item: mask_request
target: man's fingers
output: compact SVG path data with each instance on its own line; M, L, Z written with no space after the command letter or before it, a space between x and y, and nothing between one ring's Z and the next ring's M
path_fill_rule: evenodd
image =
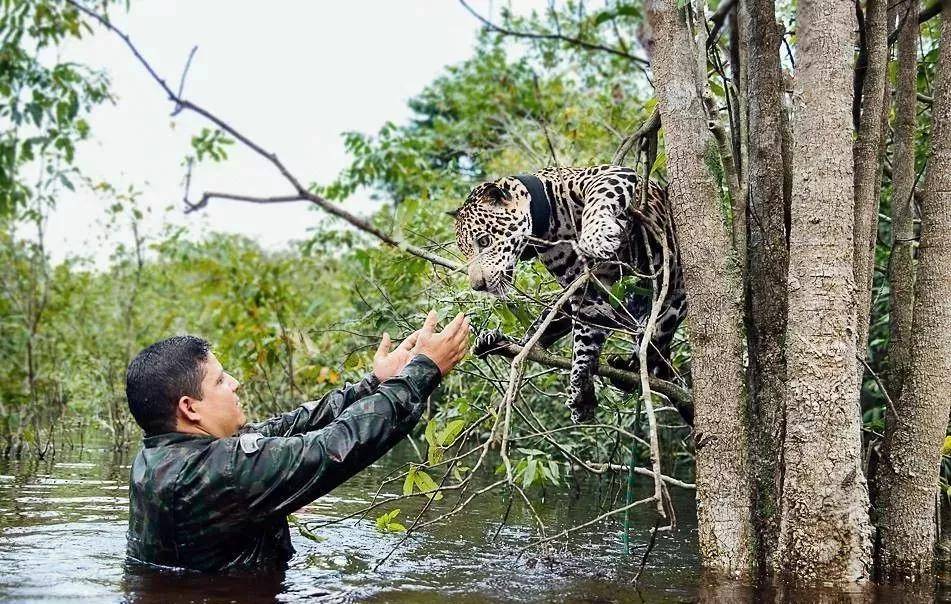
M428 314L426 318L422 327L419 332L419 335L426 335L430 334L435 330L436 324L438 320L438 316L435 310L431 310Z
M454 318L442 331L441 333L448 337L453 337L461 327L466 316L462 313L458 313Z
M379 345L374 358L377 359L384 357L389 353L390 349L391 342L390 337L388 333L384 333L384 334Z
M470 329L469 320L467 317L463 317L461 321L456 325L455 332L450 335L453 340L466 339L470 333Z
M419 336L420 330L417 330L412 333L399 345L398 349L408 350L412 349L415 345Z

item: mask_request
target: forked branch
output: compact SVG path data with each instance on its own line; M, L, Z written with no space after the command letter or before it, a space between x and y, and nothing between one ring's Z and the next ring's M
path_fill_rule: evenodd
M442 257L427 250L392 237L366 220L347 211L340 206L310 191L280 160L276 154L267 150L210 111L186 99L179 93L172 90L166 82L155 70L133 43L128 35L116 27L105 17L87 8L75 0L65 0L69 5L98 22L121 39L152 78L162 89L173 104L175 112L187 110L198 114L240 142L272 165L291 186L301 200L306 200L327 212L344 220L353 226L375 237L387 245L429 261L433 264L460 271L465 270L464 265ZM226 195L210 193L204 195L201 201L195 204L189 204L191 210L198 209L214 197L249 201L253 201L238 195ZM280 198L269 198L291 201L290 196L284 196Z

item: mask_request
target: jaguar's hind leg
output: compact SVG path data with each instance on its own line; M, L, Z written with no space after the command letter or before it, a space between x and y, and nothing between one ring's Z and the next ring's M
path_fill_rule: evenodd
M671 290L655 322L650 345L647 350L647 362L649 375L663 379L671 379L674 373L671 361L671 343L678 327L686 314L686 299L682 289ZM625 301L625 306L638 325L638 331L643 333L650 313L650 301L646 296L633 294ZM640 337L635 337L635 351L629 356L623 357L615 355L607 359L610 366L635 373L640 371L639 355L637 351L640 346Z
M597 370L599 356L608 334L607 330L584 322L576 321L573 332L573 357L569 380L568 396L567 405L571 412L572 421L576 423L584 422L593 418L598 404L593 381L594 374Z

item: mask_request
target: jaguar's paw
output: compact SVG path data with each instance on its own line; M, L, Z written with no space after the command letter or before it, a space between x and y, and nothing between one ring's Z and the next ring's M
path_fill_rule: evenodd
M576 390L572 387L569 392L569 399L566 404L571 413L571 419L574 424L584 423L594 419L596 410L598 405L598 401L596 397L593 383L589 382L582 387Z
M489 354L499 349L503 345L512 341L510 338L497 329L494 329L481 333L477 338L472 350L472 354L479 358L484 358Z

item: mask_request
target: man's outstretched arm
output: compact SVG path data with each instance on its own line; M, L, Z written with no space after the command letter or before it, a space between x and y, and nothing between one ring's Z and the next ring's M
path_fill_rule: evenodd
M416 330L391 352L389 334L384 335L376 352L373 371L365 376L361 381L330 392L318 400L305 403L295 410L258 423L248 424L239 429L238 434L259 433L269 437L290 436L320 429L337 417L348 407L355 402L374 393L381 382L396 375L410 360L420 332Z
M258 433L268 437L285 437L320 429L338 416L351 404L374 393L381 381L372 373L368 373L361 381L354 384L347 384L343 389L335 389L317 400L306 402L294 410L261 422L247 424L238 430L238 434Z
M419 355L397 376L382 383L375 393L352 404L323 428L290 437L267 437L250 434L220 441L231 457L229 466L233 468L230 481L236 497L252 522L288 514L328 492L377 460L410 432L417 422L425 406L425 401L439 383L441 375L438 367L427 357Z

